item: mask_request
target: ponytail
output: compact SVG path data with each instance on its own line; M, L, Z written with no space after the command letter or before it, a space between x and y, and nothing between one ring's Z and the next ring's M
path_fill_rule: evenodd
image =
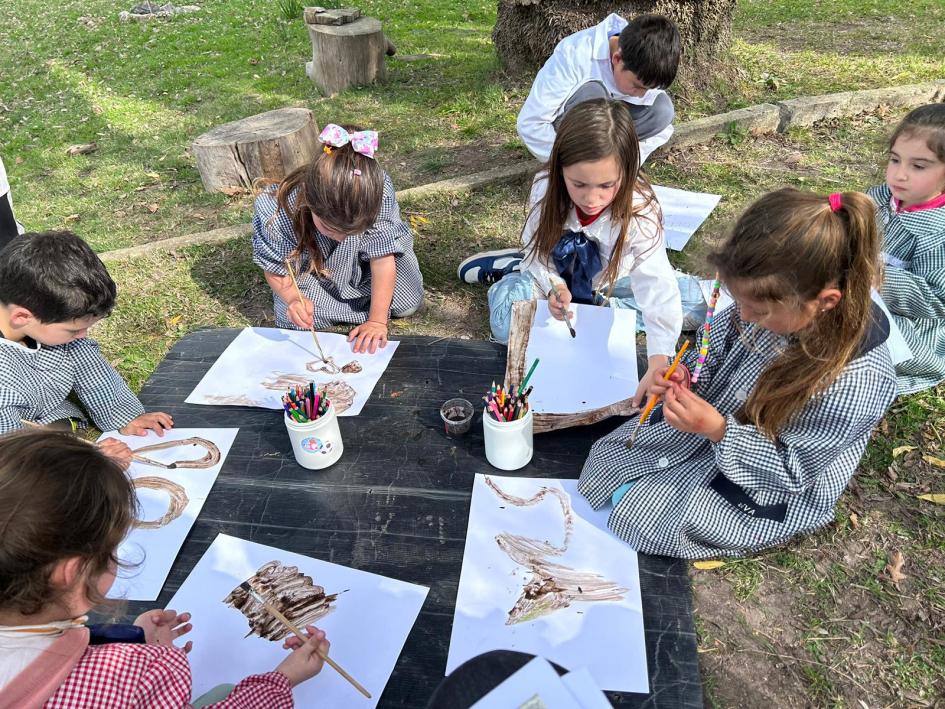
M788 348L765 369L739 417L756 426L772 439L801 411L810 399L833 383L852 358L871 323L871 288L880 281L880 242L872 201L860 192L848 192L828 198L787 188L766 194L747 209L724 244L708 257L723 280L736 281L754 298L800 307L816 298L824 288L837 287L842 295L835 308L817 313L809 325L795 334Z

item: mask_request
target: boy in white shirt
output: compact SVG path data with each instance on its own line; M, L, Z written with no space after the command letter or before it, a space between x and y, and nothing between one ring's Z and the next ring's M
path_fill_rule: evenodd
M640 15L630 22L613 13L597 25L563 38L538 73L517 120L518 133L532 154L543 163L549 159L558 121L575 104L596 98L619 99L628 105L640 143L640 162L644 162L651 152L668 141L673 131L674 108L671 100L664 90L674 81L681 53L681 40L675 24L667 18L656 15Z

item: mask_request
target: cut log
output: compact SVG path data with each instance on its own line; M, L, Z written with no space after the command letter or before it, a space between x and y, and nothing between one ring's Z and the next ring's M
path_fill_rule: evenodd
M361 86L383 81L386 75L384 58L388 48L388 41L384 34L380 21L371 17L360 17L352 22L340 25L306 24L312 45L312 61L306 64L306 74L322 93L329 96L352 86Z
M524 300L513 304L508 347L505 381L507 385L522 381L525 371L525 362L528 343L537 305L534 300ZM630 416L640 410L632 404L632 397L607 406L571 414L533 413L533 433L542 433L570 427L593 424L614 416Z
M192 150L205 190L212 192L235 186L250 188L258 177L280 181L288 174L313 158L318 148L318 127L310 110L302 108L284 108L263 113L217 127L198 137L192 144Z

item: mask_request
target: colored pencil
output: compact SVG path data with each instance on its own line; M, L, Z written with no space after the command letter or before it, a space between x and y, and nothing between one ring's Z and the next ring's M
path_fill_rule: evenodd
M519 385L518 390L520 395L532 376L539 362L539 358L536 358L528 371L521 384Z
M300 304L304 304L304 299L298 284L290 259L286 257L285 261L288 271L298 296ZM311 333L313 337L316 347L323 362L328 362L321 347L313 324L311 328Z
M658 401L659 397L653 394L649 399L643 411L640 416L632 434L626 445L629 449L633 445L640 428L649 416ZM687 339L680 348L673 362L664 375L664 381L669 381L671 377L689 346L689 342Z

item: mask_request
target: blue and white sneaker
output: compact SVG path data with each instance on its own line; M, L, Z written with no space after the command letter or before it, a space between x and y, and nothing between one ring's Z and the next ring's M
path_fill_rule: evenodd
M491 284L499 280L507 274L520 272L521 263L525 255L516 248L505 249L478 253L462 261L458 268L458 276L461 281L472 284Z

